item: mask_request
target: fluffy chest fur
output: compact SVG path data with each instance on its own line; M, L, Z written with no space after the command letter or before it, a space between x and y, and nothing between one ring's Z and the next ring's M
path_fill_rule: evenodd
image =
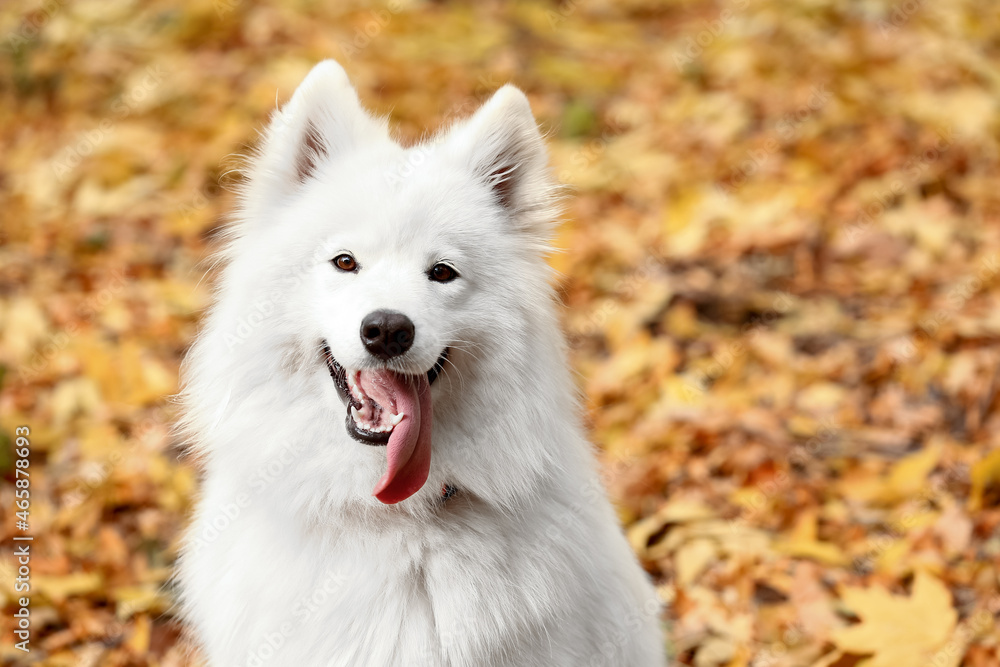
M417 521L406 515L375 523L359 515L338 526L299 527L282 515L280 490L258 496L216 540L189 559L187 589L195 592L199 625L210 639L206 647L213 664L280 665L310 664L391 666L528 665L656 665L660 604L639 571L618 567L629 555L611 519L585 497L570 507L548 494L516 516L502 516L462 490Z

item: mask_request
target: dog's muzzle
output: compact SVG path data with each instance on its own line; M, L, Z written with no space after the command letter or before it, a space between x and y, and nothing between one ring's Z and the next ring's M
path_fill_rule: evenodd
M367 429L359 425L351 410L361 410L365 408L364 401L359 399L349 383L346 370L334 357L327 342L323 339L321 351L326 366L340 394L347 404L346 429L349 435L356 440L365 444L376 446L387 445L392 429L376 431ZM428 384L433 384L443 371L451 349L446 347L430 370L426 373ZM381 411L382 406L375 407Z

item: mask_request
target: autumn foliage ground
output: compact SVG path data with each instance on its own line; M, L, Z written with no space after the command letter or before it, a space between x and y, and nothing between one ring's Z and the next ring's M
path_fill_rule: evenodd
M1000 14L992 0L866 0L572 1L564 4L392 2L372 5L238 0L48 1L0 8L0 378L0 512L4 545L0 656L13 661L14 565L7 550L14 534L14 427L31 426L32 660L47 665L185 665L167 579L197 481L169 430L178 365L209 295L206 259L232 200L233 160L316 60L333 56L343 62L370 108L389 115L404 141L467 113L508 79L525 89L549 137L554 169L573 192L556 244L565 322L594 440L601 446L608 483L634 546L669 604L667 632L682 663L710 667L818 665L892 667L1000 664L1000 253Z

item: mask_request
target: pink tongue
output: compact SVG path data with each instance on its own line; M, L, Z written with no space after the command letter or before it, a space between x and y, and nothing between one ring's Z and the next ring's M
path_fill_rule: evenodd
M428 478L431 458L432 405L428 378L424 374L415 380L392 372L380 372L374 380L379 386L381 396L373 396L383 407L403 416L402 420L392 429L387 445L387 469L373 491L373 495L383 503L394 504L406 499L422 488ZM368 385L366 373L362 373L362 385Z

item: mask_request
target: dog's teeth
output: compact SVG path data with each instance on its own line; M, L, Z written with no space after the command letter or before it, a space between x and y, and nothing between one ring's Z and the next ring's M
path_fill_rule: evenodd
M390 421L391 426L397 425L403 418L405 414L401 413L400 414L392 415Z
M351 413L352 417L356 423L360 423L361 416L359 412L356 407L352 405L351 408Z
M352 393L356 395L358 398L362 398L365 395L360 386L360 371L354 371L350 376L350 386Z

